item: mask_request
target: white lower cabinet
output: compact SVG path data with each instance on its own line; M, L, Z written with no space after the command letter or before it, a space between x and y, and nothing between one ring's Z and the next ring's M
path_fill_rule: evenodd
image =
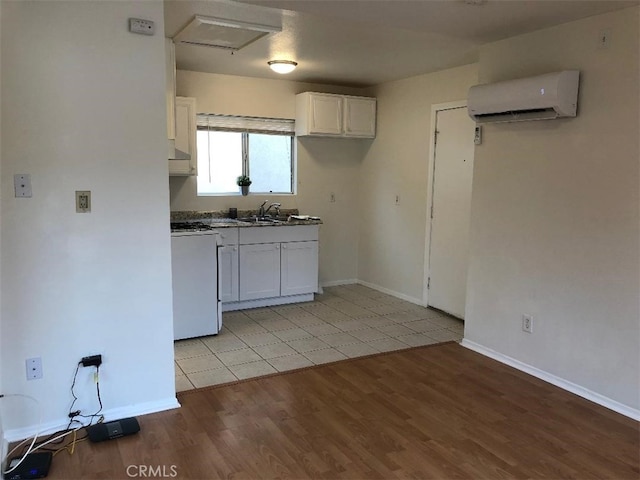
M264 244L241 245L239 254L240 280L240 300L252 300L264 298L268 298L280 296L280 243Z
M282 243L280 251L280 293L282 296L303 294L317 291L318 283L318 241L306 241L304 242L296 242Z
M230 310L313 300L313 295L318 289L318 225L307 226L285 226L240 228L237 251L218 250L222 267L221 274L221 298L224 310ZM233 281L239 286L237 297L232 294ZM234 270L234 260L238 267ZM238 274L233 278L234 271Z
M231 302L239 300L239 285L238 281L239 265L239 254L237 245L226 245L218 247L218 261L220 282L219 283L219 297L221 302Z
M234 302L239 300L238 269L238 261L239 257L238 246L238 241L239 237L238 228L220 228L213 231L218 234L219 243L217 248L218 258L218 297L221 302Z

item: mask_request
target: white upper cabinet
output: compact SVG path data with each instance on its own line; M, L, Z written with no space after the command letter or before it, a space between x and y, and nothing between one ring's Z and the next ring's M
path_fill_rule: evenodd
M376 112L376 99L368 97L359 97L311 92L307 92L296 95L296 136L323 136L369 138L375 138Z
M175 148L189 155L191 159L169 159L169 174L174 176L185 175L197 175L197 169L196 130L196 102L195 98L189 97L175 97Z
M343 108L344 112L344 127L345 135L349 136L367 138L374 138L376 133L376 99L365 97L344 97L344 104Z
M196 141L196 111L194 98L176 97L175 45L171 39L165 37L166 83L167 134L168 142L169 175L180 176L197 175ZM176 149L188 154L192 158L188 159L184 156L176 158Z
M173 41L169 38L165 38L165 53L166 69L165 73L166 77L166 95L167 117L167 137L170 141L175 139L175 107L176 85L175 49Z
M309 134L338 136L342 135L342 106L343 102L341 97L337 96L318 94L308 94L306 102L308 106L307 113Z

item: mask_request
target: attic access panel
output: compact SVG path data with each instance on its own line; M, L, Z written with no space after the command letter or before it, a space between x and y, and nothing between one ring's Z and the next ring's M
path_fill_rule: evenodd
M271 33L281 32L281 27L219 18L202 16L196 15L193 20L174 36L173 40L175 42L234 50L238 50L263 37Z

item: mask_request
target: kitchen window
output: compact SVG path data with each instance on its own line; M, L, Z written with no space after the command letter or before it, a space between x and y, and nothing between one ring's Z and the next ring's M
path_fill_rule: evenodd
M292 194L294 183L294 120L205 114L198 114L196 140L198 164L197 191L199 196L214 195L231 195L240 194L240 189L236 182L237 176L248 175L252 181L249 192L263 194L267 193Z

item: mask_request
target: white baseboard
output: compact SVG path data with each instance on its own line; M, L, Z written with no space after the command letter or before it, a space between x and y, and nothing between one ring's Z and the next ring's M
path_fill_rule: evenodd
M175 397L164 400L141 403L125 407L121 407L103 411L104 416L106 421L114 420L148 414L172 409L181 407ZM37 433L38 425L31 425L29 426L5 431L5 439L9 442L19 441L31 437ZM68 418L66 418L44 423L40 426L39 435L46 435L66 428L68 424Z
M398 298L421 306L425 306L422 300L409 296L403 294L365 281L358 280L356 283L370 288L378 291Z
M309 293L307 294L301 294L288 296L267 298L263 299L239 301L240 302L226 302L222 303L222 312L271 306L284 305L288 304L313 301L314 299L314 293Z
M388 289L384 287L357 279L347 279L341 280L327 282L323 282L322 285L324 287L332 287L336 286L357 284L362 285L375 290L395 297L421 306L425 306L422 300Z
M357 284L359 280L355 279L347 279L343 280L339 280L324 282L321 283L322 287L331 287L345 285Z
M547 372L500 353L469 340L463 338L461 345L469 349L517 369L556 386L593 402L637 421L640 421L640 410L628 406L585 388L581 386Z

